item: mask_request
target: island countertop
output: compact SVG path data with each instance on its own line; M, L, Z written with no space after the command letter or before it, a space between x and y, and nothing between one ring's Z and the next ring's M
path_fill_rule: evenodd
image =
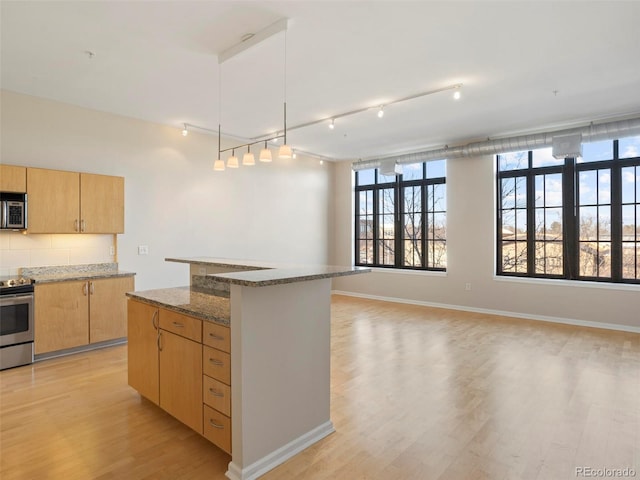
M214 293L208 290L201 289L194 287L185 286L183 287L178 287L131 292L126 293L127 297L170 310L227 326L230 324L230 300L227 293L223 292Z
M206 276L216 281L252 287L259 287L336 277L371 272L370 268L364 267L321 265L308 265L280 264L258 261L230 259L207 257L193 257L191 258L166 258L165 261L217 267L230 269L231 272L207 274Z

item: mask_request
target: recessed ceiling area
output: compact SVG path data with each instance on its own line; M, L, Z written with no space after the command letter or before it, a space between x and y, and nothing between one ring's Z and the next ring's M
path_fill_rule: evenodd
M287 125L301 124L368 107L373 109L335 120L334 130L325 122L290 131L287 142L297 149L337 160L354 160L388 156L523 132L564 127L600 119L608 119L640 113L640 66L638 59L640 2L491 2L328 2L322 1L300 2L171 1L153 2L2 1L1 8L1 84L3 89L172 126L181 131L185 123L216 130L220 122L223 133L248 139L282 130L286 78ZM241 41L245 34L254 33L281 19L288 19L285 70L285 34L281 32L218 65L218 54ZM407 96L462 82L461 98L455 101L450 90L386 106L382 119L377 116L379 106Z

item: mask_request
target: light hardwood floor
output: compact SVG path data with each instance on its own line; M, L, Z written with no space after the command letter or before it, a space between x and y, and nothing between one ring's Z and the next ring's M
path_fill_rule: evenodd
M263 480L316 479L506 480L531 479L550 480L580 478L575 468L632 468L640 479L640 335L336 296L332 299L332 390L331 417L338 431L265 475ZM126 347L121 346L42 362L0 372L1 479L223 479L230 457L127 387Z

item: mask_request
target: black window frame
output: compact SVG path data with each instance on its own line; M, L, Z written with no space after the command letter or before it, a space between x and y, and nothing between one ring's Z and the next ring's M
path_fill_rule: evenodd
M623 273L623 243L635 243L636 251L640 248L640 240L637 233L635 242L624 240L623 227L622 208L625 204L622 198L622 172L624 168L635 167L636 172L640 171L640 157L619 158L619 139L613 141L613 158L602 160L581 162L574 158L566 158L561 165L533 167L533 150L528 151L527 167L523 168L500 171L500 155L496 155L496 272L497 276L570 280L609 283L640 284L640 273L636 262L636 278L624 278ZM535 244L536 240L535 215L536 206L535 189L535 177L540 175L562 173L562 215L563 269L562 274L548 274L536 272L535 265ZM526 240L527 262L526 272L504 271L503 248L505 233L503 221L503 180L508 178L525 178L527 197L526 201L527 223ZM581 275L580 270L580 225L581 208L599 207L602 205L610 205L610 240L601 242L611 244L610 276ZM609 170L611 182L609 204L598 201L593 205L580 205L580 174L584 172ZM636 232L640 220L636 214ZM640 199L635 197L636 210ZM595 243L600 244L599 236ZM599 233L599 224L596 229Z
M355 265L379 268L446 272L446 266L442 267L429 266L429 261L434 250L429 248L428 216L435 211L429 209L428 200L428 189L436 185L444 185L446 194L446 176L427 178L427 162L422 162L422 179L405 180L402 174L396 175L392 181L383 181L382 177L389 177L381 174L379 168L373 169L374 179L372 184L359 185L360 171L355 171L355 208L354 251ZM422 264L418 266L414 265L405 265L405 258L404 247L406 239L404 233L403 222L405 214L404 190L413 187L419 187L421 191L420 208L421 220L420 249L422 253ZM393 223L394 227L393 250L393 264L386 264L381 261L378 245L381 241L379 218L385 213L380 211L380 196L384 190L393 189ZM362 228L360 209L360 195L362 191L372 192L372 199L373 211L367 215L371 217L373 261L369 263L360 261L360 241L366 239L361 236ZM443 243L446 253L446 227L445 228L445 238L436 240ZM446 224L446 205L445 209L436 211L445 215L445 226ZM433 198L432 207L436 204ZM430 239L435 242L435 238Z

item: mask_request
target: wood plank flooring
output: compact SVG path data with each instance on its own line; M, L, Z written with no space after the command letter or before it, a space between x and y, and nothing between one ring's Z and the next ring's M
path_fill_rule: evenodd
M338 431L262 477L266 480L312 479L511 480L580 478L575 468L632 468L640 479L640 335L336 296L332 299L332 372L331 417ZM0 372L0 478L5 479L223 479L230 457L127 387L126 346L117 346Z

